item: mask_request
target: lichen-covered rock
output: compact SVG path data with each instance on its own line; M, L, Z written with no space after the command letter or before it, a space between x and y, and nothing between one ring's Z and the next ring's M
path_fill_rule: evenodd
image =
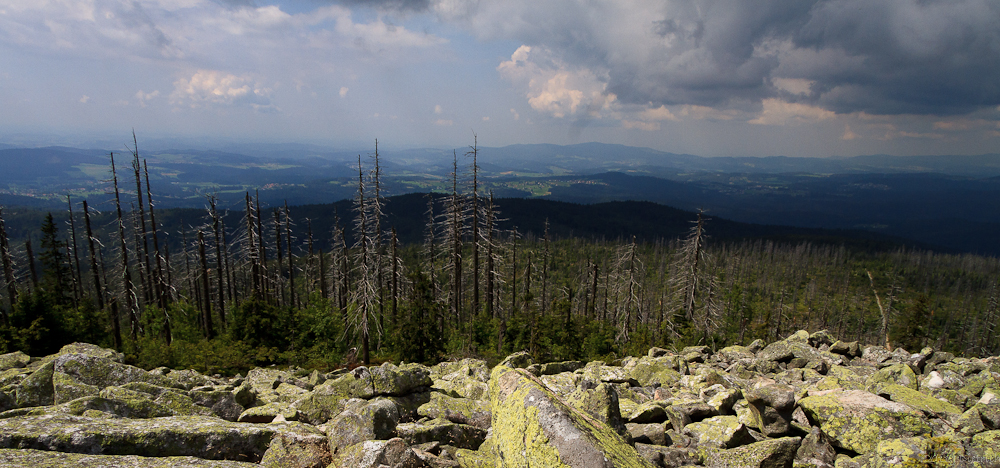
M16 351L14 352L0 355L0 371L4 371L17 368L23 368L27 366L31 360L30 356L20 351Z
M875 468L887 468L895 466L958 466L958 457L963 453L960 445L949 440L935 440L923 437L907 437L909 438L887 439L879 441L875 451L870 455L868 466Z
M719 449L702 451L703 464L708 467L717 468L729 468L736 467L747 468L786 467L791 465L794 459L801 440L799 437L784 437L775 439L770 439L730 449L720 450Z
M690 436L701 446L724 449L731 448L753 442L754 440L747 428L740 422L736 416L716 416L699 422L689 424L684 427L684 433Z
M455 423L472 425L484 429L489 429L491 420L491 416L489 403L485 401L462 398L454 398L438 392L431 392L429 402L420 406L417 411L419 416L433 419L438 418L446 419Z
M540 370L542 375L548 375L559 374L565 372L572 372L585 366L586 363L581 361L564 361L562 362L543 363Z
M120 363L111 359L87 354L71 353L59 355L53 362L55 374L62 374L69 377L72 381L101 389L110 386L121 386L134 382L141 382L162 387L184 388L180 384L173 380L163 376L150 373L140 368Z
M682 375L677 369L682 367L681 361L675 356L664 356L655 358L645 357L626 361L622 368L627 374L617 378L621 381L633 381L644 387L669 387L674 385L681 379ZM609 371L605 370L603 374L599 374L601 380L608 381L612 379ZM682 366L686 368L686 363Z
M723 362L734 363L738 361L750 361L756 356L747 347L736 345L732 346L726 347L717 352L715 356Z
M665 424L661 423L647 423L643 424L627 423L626 428L634 443L640 443L658 445L665 445L668 443L665 430Z
M991 460L993 461L1000 460L1000 430L995 430L978 433L972 437L970 445L970 455L977 456L984 460Z
M11 467L57 468L65 467L86 468L247 468L260 467L255 463L251 463L222 460L208 460L191 456L173 457L146 457L130 455L97 455L77 453L70 453L28 449L0 449L0 466Z
M879 441L886 438L896 438L931 434L931 428L924 419L921 412L904 404L887 400L877 395L862 391L851 390L849 391L830 391L818 392L800 400L799 404L812 422L819 425L822 431L829 436L834 446L850 450L860 454L867 454L874 451Z
M181 387L188 390L198 387L213 385L215 382L203 375L193 370L167 370L169 371L164 375L175 382Z
M481 450L474 451L465 449L456 449L454 457L458 465L463 468L495 468L496 466L491 453L485 453ZM399 467L402 468L411 468L409 467Z
M397 435L411 445L420 444L435 441L448 445L471 450L477 450L486 438L487 432L479 427L455 423L442 419L434 419L425 422L417 423L403 423L396 426Z
M311 427L300 424L294 424L297 430L278 432L271 440L269 445L260 462L260 467L275 468L326 468L332 461L329 444L325 435Z
M328 435L330 443L335 452L339 452L345 448L369 440L387 440L397 435L397 427L400 417L396 405L388 400L381 399L370 402L360 400L357 404L348 403L348 407L329 423Z
M292 407L298 411L300 421L316 425L323 424L343 411L345 401L351 398L347 386L338 384L338 379L333 379L325 382L292 403Z
M543 466L590 466L651 467L649 463L639 455L635 448L628 444L609 426L572 407L565 405L536 378L526 371L499 365L493 369L490 381L491 406L493 410L492 427L497 466L514 467Z
M698 464L699 456L696 449L687 447L669 447L640 443L636 443L635 446L639 455L653 466L659 468L671 468L685 466L689 466Z
M298 411L289 405L284 403L269 403L265 405L248 408L241 413L237 419L238 422L251 423L269 423L273 421L280 415L283 420L288 421L296 421L298 418Z
M860 347L857 341L849 342L840 341L838 340L831 344L828 351L848 357L856 357L861 355Z
M56 356L60 356L70 354L80 354L100 358L107 359L117 363L124 363L124 354L118 352L112 349L104 348L88 343L75 342L62 347Z
M881 384L894 384L903 386L917 391L919 385L918 378L912 369L907 364L894 364L881 369L867 379L867 384L870 389L876 387Z
M601 383L592 388L588 387L582 387L566 397L565 401L577 409L587 414L606 425L621 435L628 434L625 425L625 420L622 416L618 395L613 386L605 383Z
M53 387L53 378L55 365L51 362L45 364L22 381L17 388L16 397L18 407L26 407L50 405L55 404L55 393Z
M651 402L641 404L631 411L629 418L630 423L646 424L647 423L661 423L667 420L667 416L662 405Z
M219 417L228 421L236 421L245 409L237 403L232 392L223 390L207 390L193 390L188 393L195 404L209 409Z
M258 425L227 422L214 417L193 416L187 417L168 417L138 420L115 418L95 418L62 414L51 414L40 416L23 416L0 420L0 448L20 448L109 455L170 456L196 456L201 458L256 462L260 460L276 433L288 431L300 431L299 427L288 427L281 425Z
M256 400L256 395L252 386L247 382L245 381L232 390L232 392L234 399L237 403L245 408L253 407Z
M795 401L795 389L789 385L779 383L766 379L756 381L753 386L743 390L743 396L747 401L754 419L754 427L769 437L787 434L790 429L790 423Z
M796 452L795 458L792 465L796 468L833 468L837 453L834 448L830 443L827 436L817 427L812 427L808 435L802 440L800 445Z
M408 449L404 441L398 438L387 440L375 440L365 441L346 448L337 458L334 466L358 468L377 468L383 465L388 466L394 466L398 464L407 452Z
M925 412L930 415L935 415L939 417L946 418L958 415L962 413L961 408L944 401L942 401L915 390L909 387L890 383L884 383L877 386L872 392L896 402L902 403Z

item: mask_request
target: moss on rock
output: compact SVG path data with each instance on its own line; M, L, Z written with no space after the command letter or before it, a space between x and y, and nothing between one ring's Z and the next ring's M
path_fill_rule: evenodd
M490 381L491 405L493 409L493 437L497 465L508 467L545 467L584 466L588 463L609 463L619 467L650 467L649 463L644 459L613 430L609 426L562 402L536 378L526 371L499 365L493 369Z

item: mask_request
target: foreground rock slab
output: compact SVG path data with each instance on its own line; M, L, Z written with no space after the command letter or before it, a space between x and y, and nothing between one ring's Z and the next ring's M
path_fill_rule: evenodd
M258 425L227 422L216 418L200 416L159 418L143 420L134 420L118 418L99 418L54 414L54 415L14 417L0 421L0 448L48 450L48 451L110 455L133 455L151 457L191 456L213 460L229 460L255 463L261 461L276 435L287 432L300 433L295 439L314 439L317 444L326 444L325 436L317 430L301 425L292 426L278 425Z
M65 467L70 466L78 468L195 468L245 468L260 467L257 464L223 460L209 460L193 457L145 457L130 455L96 455L30 450L0 449L0 466L46 468Z
M525 369L513 369L502 364L493 369L489 385L496 465L507 467L543 466L548 467L652 467L649 463L617 433L605 424L565 404L539 380Z

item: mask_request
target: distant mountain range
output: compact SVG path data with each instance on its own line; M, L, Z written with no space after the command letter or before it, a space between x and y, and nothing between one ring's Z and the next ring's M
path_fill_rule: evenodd
M829 229L864 230L955 251L1000 255L1000 153L971 156L899 156L875 155L844 158L748 157L707 158L620 145L588 143L565 146L540 144L478 149L480 188L499 197L539 198L585 204L630 200L653 202L686 210L705 209L709 215L748 223ZM203 207L206 194L217 194L223 205L237 209L246 191L258 192L266 204L323 204L352 197L356 189L358 156L366 169L370 166L369 151L345 151L309 145L235 145L219 150L143 150L140 143L141 156L148 161L155 203L160 207ZM65 209L67 193L98 208L109 206L110 162L106 149L50 148L0 148L0 206L22 206L49 209ZM379 150L387 195L449 190L456 161L461 183L465 183L471 159L460 149ZM135 192L129 152L115 153L121 188Z

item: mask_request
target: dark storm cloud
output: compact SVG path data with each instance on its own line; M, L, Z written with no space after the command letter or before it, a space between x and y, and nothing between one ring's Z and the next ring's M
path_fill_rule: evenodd
M776 97L844 113L863 111L874 114L960 114L1000 104L1000 3L993 0L793 0L763 0L748 2L701 0L638 0L629 3L564 0L549 1L507 0L500 2L484 2L473 8L470 30L482 37L512 39L530 46L545 47L564 62L606 72L607 91L615 94L620 102L643 105L759 106L762 99ZM781 88L782 80L812 81L807 93Z
M954 114L970 112L978 108L1000 104L1000 87L996 78L1000 72L1000 3L977 1L920 1L874 2L854 0L841 0L819 3L805 22L792 36L793 43L802 51L834 51L854 60L842 68L832 69L818 54L790 59L781 63L787 71L818 82L818 87L812 99L819 104L837 112L860 111L883 114L911 113L924 114Z

